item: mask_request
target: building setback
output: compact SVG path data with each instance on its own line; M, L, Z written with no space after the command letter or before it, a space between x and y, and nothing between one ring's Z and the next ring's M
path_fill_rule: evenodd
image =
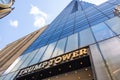
M25 46L19 48L19 50L24 49L22 52L18 53L17 51L14 53L10 53L9 48L7 51L6 57L9 57L9 55L14 55L12 56L19 54L14 62L12 61L11 65L9 64L10 66L2 70L2 68L1 67L2 74L1 72L0 80L120 80L120 57L119 59L120 53L120 18L119 14L120 10L119 3L120 5L120 0L109 0L104 3L100 5L96 5L91 3L86 2L77 0L72 0L70 4L59 14L56 18L42 33L37 36L36 35L36 39L32 40L31 45L28 45L28 47L24 48ZM6 59L4 57L4 61L3 59L0 64L6 63ZM15 48L18 45L14 44ZM0 61L2 58L2 56L0 56ZM11 49L15 49L12 46ZM8 62L10 62L9 59Z

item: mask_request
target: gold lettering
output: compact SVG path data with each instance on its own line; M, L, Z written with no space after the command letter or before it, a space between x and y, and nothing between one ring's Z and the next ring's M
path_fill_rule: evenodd
M27 71L30 72L34 70L34 66L33 66L29 68L27 68Z
M64 61L64 62L68 60L74 59L75 58L79 58L79 56L87 55L88 51L87 48L82 48L82 49L74 51L75 52L65 54L61 56L59 56L50 60L42 62L36 65L31 66L28 68L24 69L20 71L19 76L24 74L28 74L26 73L30 72L40 69L49 68L50 66L54 66L54 64L59 64Z
M87 53L87 49L85 48L83 49L81 49L80 52L80 56L86 55Z
M37 70L41 68L41 65L35 65L34 70Z
M63 60L63 61L70 60L71 56L71 53L67 54L62 56Z
M55 60L55 64L57 64L61 62L62 62L62 57L57 57Z
M76 52L73 52L72 58L73 58L79 57L79 51L74 51Z
M54 61L54 59L53 59L49 61L49 66L53 65Z
M27 73L27 69L24 69L22 73L22 74L26 74Z
M42 68L42 63L40 63L39 66L39 68Z
M25 74L24 73L25 69L24 71L24 69L20 71L19 75Z
M42 68L45 68L48 64L48 62L43 62L42 64Z

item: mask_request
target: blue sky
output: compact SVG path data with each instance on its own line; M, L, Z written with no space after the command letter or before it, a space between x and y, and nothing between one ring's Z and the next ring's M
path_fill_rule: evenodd
M46 24L48 24L63 10L66 5L70 3L71 0L16 0L13 6L14 7L16 8L9 14L9 15L5 17L0 20L0 49L4 48L6 45L26 35L38 29L42 26Z
M0 20L0 49L4 48L6 45L26 35L36 30L37 30L43 26L47 24L50 24L53 20L66 6L67 5L73 0L16 0L13 6L14 7L16 8L7 16L1 19ZM98 5L103 2L108 1L106 0L82 0L85 1L95 3Z

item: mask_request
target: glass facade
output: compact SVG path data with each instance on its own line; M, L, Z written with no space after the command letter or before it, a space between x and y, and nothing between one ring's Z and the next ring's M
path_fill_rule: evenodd
M0 3L3 4L7 4L12 0L0 0Z
M11 80L15 77L19 70L26 67L51 58L77 49L82 47L89 46L90 47L91 55L90 53L91 60L93 65L91 65L93 71L96 79L99 80L119 80L120 78L120 58L119 60L120 52L120 35L119 37L120 31L120 18L114 15L113 11L115 6L120 3L120 1L118 0L109 0L106 2L98 6L87 2L77 0L73 0L58 16L48 27L23 53L22 55L18 57L10 67L1 75L0 80Z

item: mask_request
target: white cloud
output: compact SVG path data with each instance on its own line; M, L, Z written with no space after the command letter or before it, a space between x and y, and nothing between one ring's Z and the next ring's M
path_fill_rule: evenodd
M48 20L48 15L44 12L40 10L37 6L31 5L31 8L30 13L34 18L34 25L35 27L39 27L39 28L44 26L46 23L47 18Z
M43 17L35 17L35 20L34 25L39 27L40 26L44 25L43 26L45 25L45 21Z
M82 0L88 2L98 5L99 5L109 0Z
M18 27L18 20L10 20L10 25L16 28Z

